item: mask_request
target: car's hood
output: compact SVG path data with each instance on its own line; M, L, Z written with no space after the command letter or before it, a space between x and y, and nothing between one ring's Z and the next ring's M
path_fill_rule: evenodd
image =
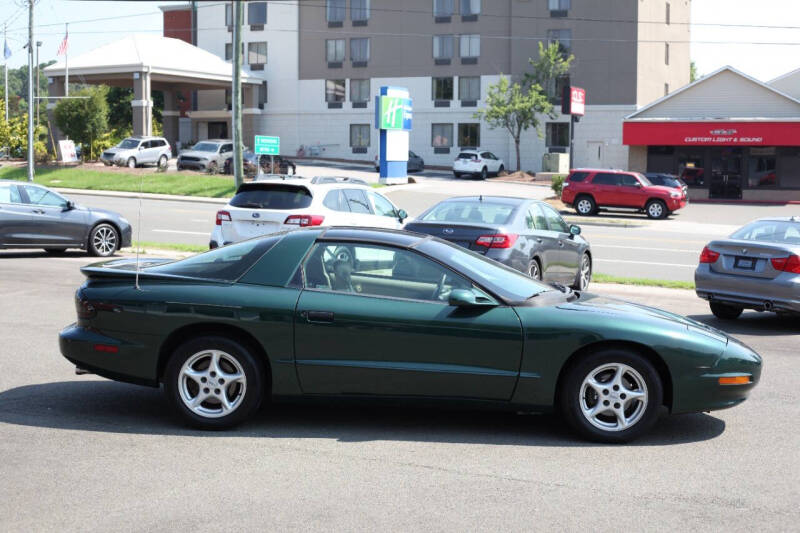
M666 186L658 185L647 186L646 189L647 191L656 193L669 194L676 191L681 189L677 188L674 188Z
M107 218L111 219L116 220L123 218L119 213L112 211L91 207L87 207L80 205L76 205L76 209L83 209L87 211L96 217Z
M210 152L190 150L185 150L180 152L179 156L183 156L200 157L210 158L216 155L216 152Z

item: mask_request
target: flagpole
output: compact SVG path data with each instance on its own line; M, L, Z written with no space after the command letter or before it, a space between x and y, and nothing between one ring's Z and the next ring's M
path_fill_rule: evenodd
M67 45L65 49L65 96L69 96L69 78L68 55L68 49L69 45L68 40L68 23L66 23L66 35L65 39L67 40Z

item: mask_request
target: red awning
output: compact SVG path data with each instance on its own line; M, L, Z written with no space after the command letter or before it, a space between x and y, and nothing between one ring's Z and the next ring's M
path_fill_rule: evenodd
M658 145L667 146L684 145L707 146L800 146L800 122L653 122L627 121L623 124L623 145Z

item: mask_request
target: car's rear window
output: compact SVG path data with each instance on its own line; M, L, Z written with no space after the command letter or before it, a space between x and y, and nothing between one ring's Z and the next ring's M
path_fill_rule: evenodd
M476 201L448 201L439 204L421 218L425 222L443 222L465 224L476 223L480 224L501 225L509 223L516 206L507 204Z
M730 236L733 239L800 245L800 223L787 221L766 221L755 221L739 229Z
M181 260L170 263L148 267L146 272L232 282L240 277L259 259L286 234L279 233L266 238L256 238L216 249Z
M568 181L573 182L579 182L584 181L589 174L588 172L572 172L568 177Z
M234 207L261 209L288 210L310 207L313 197L309 190L304 187L284 184L268 184L262 183L257 185L246 185L240 188L236 195L230 200L230 205Z
M458 155L458 159L466 159L470 160L477 159L479 155L472 153L461 153Z

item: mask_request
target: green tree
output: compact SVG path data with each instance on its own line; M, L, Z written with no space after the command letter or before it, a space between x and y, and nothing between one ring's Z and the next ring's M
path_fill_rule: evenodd
M516 169L520 171L520 140L522 132L532 128L539 130L538 114L551 113L552 105L538 84L534 84L530 88L526 88L518 82L511 83L509 79L501 75L499 82L489 86L487 92L486 107L477 111L473 116L487 122L490 129L505 128L514 139L516 151Z
M690 83L696 81L698 78L698 73L695 61L691 61L690 64Z
M93 141L108 133L108 106L106 98L108 87L102 85L84 88L69 96L84 96L88 98L67 99L61 100L54 109L54 115L57 126L70 138L84 147L89 149L89 158L93 158Z
M546 46L540 41L538 44L539 54L539 59L529 58L529 63L532 68L532 72L524 75L524 84L529 87L537 84L547 92L551 98L558 98L561 96L556 94L556 83L558 79L568 74L572 63L574 59L574 55L568 54L565 48L559 42L553 42Z

